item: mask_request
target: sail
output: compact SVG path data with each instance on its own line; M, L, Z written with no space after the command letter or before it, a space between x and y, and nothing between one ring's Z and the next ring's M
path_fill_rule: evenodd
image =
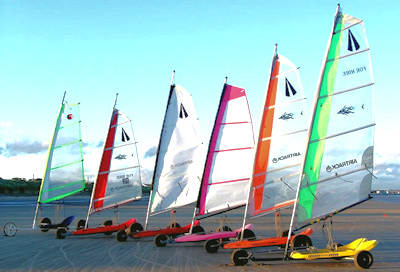
M104 144L103 152L97 177L93 192L91 209L89 213L94 213L106 209L115 207L140 199L142 195L142 188L140 167L132 124L130 119L120 110L114 108L112 114L106 140Z
M59 113L52 140L48 149L48 157L43 180L41 184L38 200L38 203L47 203L64 198L68 196L79 192L83 190L85 186L84 175L82 147L80 120L80 113L79 104L70 104L63 100Z
M296 194L297 186L301 169L301 163L304 156L304 145L307 134L307 115L305 109L305 103L306 103L298 69L290 60L283 56L276 54L276 48L275 48L268 87L264 101L257 146L254 158L254 162L251 189L249 196L248 208L250 217L272 212L293 205Z
M371 190L373 161L374 111L372 86L373 82L369 48L362 20L343 13L338 8L324 61L322 65L320 79L315 96L313 114L310 126L303 168L303 173L298 195L298 221L313 219L339 210L367 199Z
M182 87L178 85L172 85L171 88L165 115L158 148L155 169L153 177L152 190L149 203L151 215L186 205L196 201L198 195L202 170L204 166L204 147L201 140L200 129L193 101L190 94Z
M245 205L246 203L248 191L249 175L251 168L251 162L254 155L254 136L251 116L246 94L245 90L241 88L225 84L222 94L211 137L198 202L198 215L228 210L237 207Z

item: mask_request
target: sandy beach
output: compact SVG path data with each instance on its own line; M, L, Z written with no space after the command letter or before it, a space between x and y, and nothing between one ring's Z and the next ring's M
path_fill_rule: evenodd
M54 229L44 233L37 229L31 229L35 208L36 197L28 197L0 196L0 229L9 221L13 222L20 228L14 237L0 236L0 271L291 271L359 271L351 260L280 261L268 262L250 262L244 267L235 267L230 261L232 250L220 250L214 254L207 253L203 247L203 243L168 244L164 249L156 247L152 238L142 239L130 239L123 243L116 241L115 235L107 236L100 234L85 236L70 236L62 240L56 238ZM400 271L400 203L387 203L372 199L334 217L333 233L334 241L343 244L350 242L359 237L378 240L379 245L371 251L375 261L370 269L376 271ZM144 225L147 201L146 199L119 208L121 222L133 217ZM71 199L76 202L64 206L64 216L76 215L71 227L75 226L77 220L86 217L88 196L76 196ZM274 216L270 215L249 221L254 224L254 231L258 237L266 237L275 236ZM225 224L234 229L241 228L243 209L229 212ZM315 247L324 248L326 243L322 230L322 223L313 225L314 233L310 236ZM194 206L189 206L177 211L177 222L182 225L189 224ZM113 209L91 216L88 226L95 226L113 217ZM169 222L169 213L150 217L149 228L165 227ZM220 224L220 217L216 216L202 220L202 225L206 231L215 231ZM41 214L54 220L54 207L44 207ZM285 211L282 215L284 223L288 224L290 213Z

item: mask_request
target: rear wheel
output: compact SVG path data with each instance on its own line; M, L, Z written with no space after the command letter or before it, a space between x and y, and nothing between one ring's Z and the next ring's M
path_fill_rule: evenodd
M17 232L18 228L17 228L16 224L12 223L13 222L9 222L4 225L3 230L5 236L15 236Z
M56 232L56 237L59 239L65 239L67 231L65 228L58 228Z
M248 252L242 249L237 249L232 253L231 258L232 263L236 266L243 266L247 264L248 262Z
M216 239L210 239L212 240L207 240L204 245L205 250L209 253L215 253L217 252L220 245L220 242Z
M162 234L158 234L154 239L154 243L155 243L157 247L165 247L168 239L166 235Z
M116 233L116 237L117 241L122 242L128 241L127 240L128 236L126 232L124 231L126 230L120 230Z
M355 255L354 260L355 265L359 268L367 269L372 266L373 262L373 258L371 253L368 251L360 251Z
M312 244L311 240L308 236L304 235L298 235L294 237L291 242L292 247L296 248L299 247L303 247L312 246Z
M203 227L198 225L196 227L195 225L192 229L192 234L200 233L204 233L205 231Z
M39 227L40 227L42 232L48 232L49 230L49 228L46 228L46 226L51 224L51 220L49 218L45 217L46 218L42 218L39 222Z
M129 233L132 234L133 234L137 232L143 231L143 226L141 224L136 222L137 223L132 223L129 227Z
M76 224L76 230L84 229L85 225L86 225L86 221L83 219L79 220Z

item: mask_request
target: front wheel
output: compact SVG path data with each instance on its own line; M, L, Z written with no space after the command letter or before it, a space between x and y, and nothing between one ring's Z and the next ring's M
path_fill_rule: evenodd
M360 251L355 255L354 260L355 265L359 268L367 269L372 266L373 262L373 258L372 254L368 251Z
M48 232L49 230L49 228L46 228L46 226L51 225L51 220L49 218L45 217L46 218L42 218L39 222L39 227L40 227L42 232Z
M67 231L65 228L58 228L56 232L56 237L59 239L65 239Z
M158 234L154 239L154 243L155 243L157 247L165 247L167 242L167 238L168 239L166 235L162 234Z
M237 249L232 253L231 258L232 263L236 266L243 266L247 264L249 259L249 257L248 252L242 249Z
M209 253L215 253L217 252L220 245L220 242L216 239L210 239L212 240L207 240L204 245L205 250Z
M117 241L122 242L128 241L127 240L128 236L126 232L124 231L126 230L120 230L116 233L116 237Z
M17 225L11 222L9 222L4 225L3 230L5 236L15 236L18 230L17 226L15 226Z
M76 230L84 229L85 225L86 225L86 221L84 219L80 219L76 224Z

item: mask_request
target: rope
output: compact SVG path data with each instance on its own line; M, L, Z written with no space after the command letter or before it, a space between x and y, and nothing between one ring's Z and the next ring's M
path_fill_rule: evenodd
M170 219L170 223L169 226L174 227L176 226L176 210L172 210L171 213Z
M284 227L283 229L282 219L280 215L280 212L276 212L275 215L275 225L277 236L278 237L282 237L283 235Z
M329 250L337 251L338 244L333 242L333 235L332 237L333 229L333 224L331 219L328 227L325 222L322 226L323 237L324 235L325 240L327 243L326 248ZM328 241L326 238L325 231L323 230L326 230L328 237Z

